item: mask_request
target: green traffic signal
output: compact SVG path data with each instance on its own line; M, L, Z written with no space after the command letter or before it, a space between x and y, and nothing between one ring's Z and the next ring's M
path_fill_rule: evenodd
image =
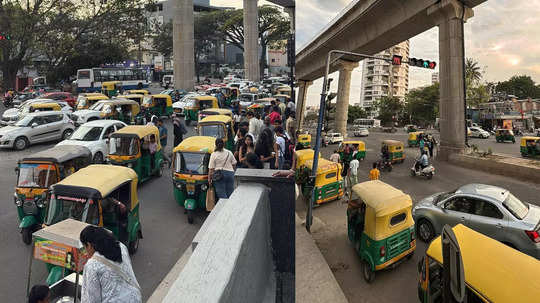
M411 66L415 66L424 68L433 69L436 67L436 63L432 61L414 58L409 58L408 63Z

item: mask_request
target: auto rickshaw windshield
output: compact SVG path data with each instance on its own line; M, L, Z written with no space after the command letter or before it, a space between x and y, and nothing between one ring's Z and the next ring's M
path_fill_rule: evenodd
M51 199L45 224L50 225L54 224L69 218L75 219L75 220L91 224L98 225L99 223L99 211L97 203L87 203L87 199L66 197L61 196L57 197L52 196Z
M208 172L209 154L203 153L177 152L175 162L176 163L175 168L176 173L183 173L204 175L209 173Z
M109 145L109 154L111 155L130 156L137 155L139 151L139 142L138 138L132 137L114 137L110 138Z
M197 104L197 100L194 98L187 98L185 101L185 106L192 107L196 105Z
M46 164L30 163L28 164L24 163L19 166L19 175L17 185L17 187L28 187L43 188L47 188L56 182L56 178L55 173L54 166L50 164Z
M142 104L145 105L152 105L152 97L148 95L147 95L145 96L144 96Z
M97 102L99 103L96 103L89 108L91 110L101 111L101 110L105 104L106 103Z
M95 141L99 140L101 133L102 133L103 127L95 127L82 125L73 133L69 139L69 140L86 141Z
M77 106L79 107L83 107L87 106L87 100L89 100L85 97L79 96L77 102Z
M101 111L107 114L109 114L113 112L113 108L112 104L105 104L102 109Z
M200 127L201 129L200 136L207 136L217 138L224 138L225 134L223 125L213 124L215 125L204 125Z
M212 108L213 103L212 101L214 100L201 100L200 99L199 104L201 110L208 108Z

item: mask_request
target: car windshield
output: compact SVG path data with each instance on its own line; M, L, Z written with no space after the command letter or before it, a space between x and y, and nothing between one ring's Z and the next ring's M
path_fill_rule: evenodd
M454 191L444 192L440 194L439 195L435 200L434 198L434 204L438 203L438 202L443 200L450 196L450 195L454 194L456 190L452 190Z
M96 203L87 203L87 199L81 198L74 198L61 196L55 197L52 195L45 224L50 225L54 224L69 218L95 225L99 224L99 209Z
M33 118L33 116L24 116L24 117L18 120L15 124L15 126L23 127L27 127L32 120Z
M138 138L132 137L114 137L110 138L109 147L109 155L136 155L139 151L139 142Z
M87 106L87 98L85 97L80 96L79 98L78 96L77 104L79 107L83 107Z
M199 153L179 152L176 154L175 169L177 173L182 173L197 174L201 175L208 174L208 170L209 154L203 153Z
M521 201L511 193L508 193L508 197L504 200L503 204L505 208L509 211L517 218L521 220L524 219L527 214L529 210L529 208L527 204Z
M96 103L89 108L92 110L101 111L101 110L103 107L105 103L101 102L98 102Z
M82 125L75 131L69 139L71 140L86 141L95 141L99 140L103 129L103 127L95 127Z
M213 124L215 125L204 125L199 128L200 129L199 134L201 136L207 136L217 138L223 138L224 136L224 127L221 125L217 125Z
M37 164L39 163L28 164L24 163L19 166L19 172L17 186L20 187L26 187L47 188L56 182L56 176L54 166L50 164Z

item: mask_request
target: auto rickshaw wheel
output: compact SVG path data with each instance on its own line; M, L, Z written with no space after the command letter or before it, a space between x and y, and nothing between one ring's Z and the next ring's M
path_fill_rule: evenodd
M187 219L189 224L193 224L194 222L194 215L193 210L187 210Z
M406 259L409 260L414 256L414 251L415 253L414 249L411 253L406 256Z
M362 268L363 276L366 282L370 284L371 283L374 281L375 277L375 273L371 268L371 266L367 260L363 260L362 263Z
M32 234L34 230L34 226L29 226L31 227L22 228L22 231L21 229L23 243L27 244L25 245L30 245L32 241Z
M129 242L128 246L128 250L129 254L133 255L134 254L137 252L139 245L140 236L140 232L137 232L137 235L134 241Z

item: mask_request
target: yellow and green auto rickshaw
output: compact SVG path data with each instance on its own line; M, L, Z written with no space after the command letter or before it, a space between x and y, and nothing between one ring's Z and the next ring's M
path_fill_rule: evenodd
M293 158L294 166L293 164L294 169L297 169L301 167L301 166L305 166L306 161L315 159L314 158L314 150L312 149L304 149L300 150L296 150L293 156ZM322 159L321 154L319 151L319 159Z
M140 105L142 105L143 101L145 97L145 95L141 94L125 94L118 97L121 98L135 101L136 102Z
M150 125L131 125L123 128L111 134L109 141L109 153L108 157L111 164L122 166L126 166L132 169L136 172L140 183L144 182L154 176L160 177L162 174L163 159L161 146L159 136L159 131L157 127Z
M129 94L137 94L144 95L148 95L151 93L147 90L143 89L131 89L133 90L128 90L124 93Z
M19 227L21 231L23 242L27 245L31 243L31 238L32 232L40 228L44 221L48 204L48 191L49 187L76 171L90 164L92 160L92 155L90 150L84 146L67 145L53 147L26 157L18 161L18 165L15 170L17 174L17 184L14 195L14 202L17 207L17 211L20 223Z
M509 129L497 129L495 134L496 142L498 142L502 143L508 141L512 141L510 142L515 143L515 137L513 131Z
M110 98L105 95L101 93L86 93L84 94L79 94L78 98L77 99L77 104L76 109L78 110L87 109L89 108L97 102L101 100L107 100Z
M539 157L540 155L540 137L529 136L525 136L521 138L520 147L520 152L523 158L524 157Z
M366 151L365 142L360 140L346 140L341 142L338 148L339 154L340 154L340 158L343 163L347 163L351 161L355 158L361 162L366 156ZM347 149L350 151L347 153Z
M209 109L202 110L199 112L199 116L198 121L199 122L203 119L208 116L217 115L223 115L231 117L231 119L233 118L233 114L231 110L222 108L213 108Z
M197 128L199 136L207 136L217 138L222 138L225 144L225 148L231 151L234 151L234 131L233 133L234 126L232 118L228 116L222 115L212 115L206 117L200 121Z
M352 196L347 208L348 237L362 261L362 270L365 281L369 283L373 282L375 278L375 272L387 268L392 268L405 259L409 259L413 256L416 246L414 222L411 214L412 200L410 196L395 188L379 180L361 182L352 187Z
M465 295L463 302L479 302L483 303L498 302L536 302L540 296L540 283L538 277L540 270L540 264L538 260L500 242L475 231L459 223L452 228L458 244L462 261L465 287L464 291ZM445 284L443 272L443 257L441 235L430 243L425 255L418 264L419 279L418 284L418 295L421 303L443 302L443 288ZM504 286L500 284L504 280Z
M155 115L159 117L164 116L170 117L173 112L172 104L172 100L171 96L164 94L156 94L154 95L146 95L143 100L142 105L143 112L147 112L151 114L151 115Z
M289 86L280 86L276 88L276 94L273 96L277 98L277 95L287 95L290 99L291 93L291 87Z
M121 91L123 90L121 81L106 81L108 82L103 82L102 85L101 93L111 98L120 94Z
M390 161L393 163L403 163L405 159L404 146L403 142L395 140L384 140L381 144L383 148L385 145L388 149L390 157Z
M29 113L37 112L50 111L61 111L62 107L59 104L55 103L34 103L36 104L32 104L29 108Z
M222 87L221 89L223 94L225 95L225 105L227 106L231 106L232 101L237 99L237 98L240 94L240 90L236 87Z
M317 173L314 184L307 184L310 182L299 182L301 186L303 195L306 197L312 197L313 191L313 185L315 188L315 206L339 199L344 195L344 186L341 174L342 167L341 164L330 161L323 158L319 158L317 170ZM302 177L301 174L311 174L311 170L313 166L313 159L303 161L296 173L297 180L310 180L305 177Z
M174 169L173 173L174 195L176 202L186 210L188 222L192 224L194 220L194 212L198 209L204 209L206 206L206 193L209 186L208 181L208 167L210 156L215 148L215 137L193 136L185 139L177 146L173 150L173 164Z
M311 135L309 134L299 134L298 137L298 143L301 143L304 147L305 148L311 148Z
M415 147L419 146L420 141L419 138L420 135L424 135L424 132L422 131L416 131L414 132L409 132L408 139L408 146L411 147Z
M186 125L190 125L191 121L198 121L198 115L200 110L211 108L219 108L218 102L217 98L213 96L202 95L200 96L194 96L189 98L188 101L191 105L184 107L185 119Z
M119 120L127 124L134 124L137 116L140 112L140 108L139 104L135 101L126 99L118 98L113 98L113 99L102 101L103 105L100 110L101 111L100 116L101 119L110 119Z

